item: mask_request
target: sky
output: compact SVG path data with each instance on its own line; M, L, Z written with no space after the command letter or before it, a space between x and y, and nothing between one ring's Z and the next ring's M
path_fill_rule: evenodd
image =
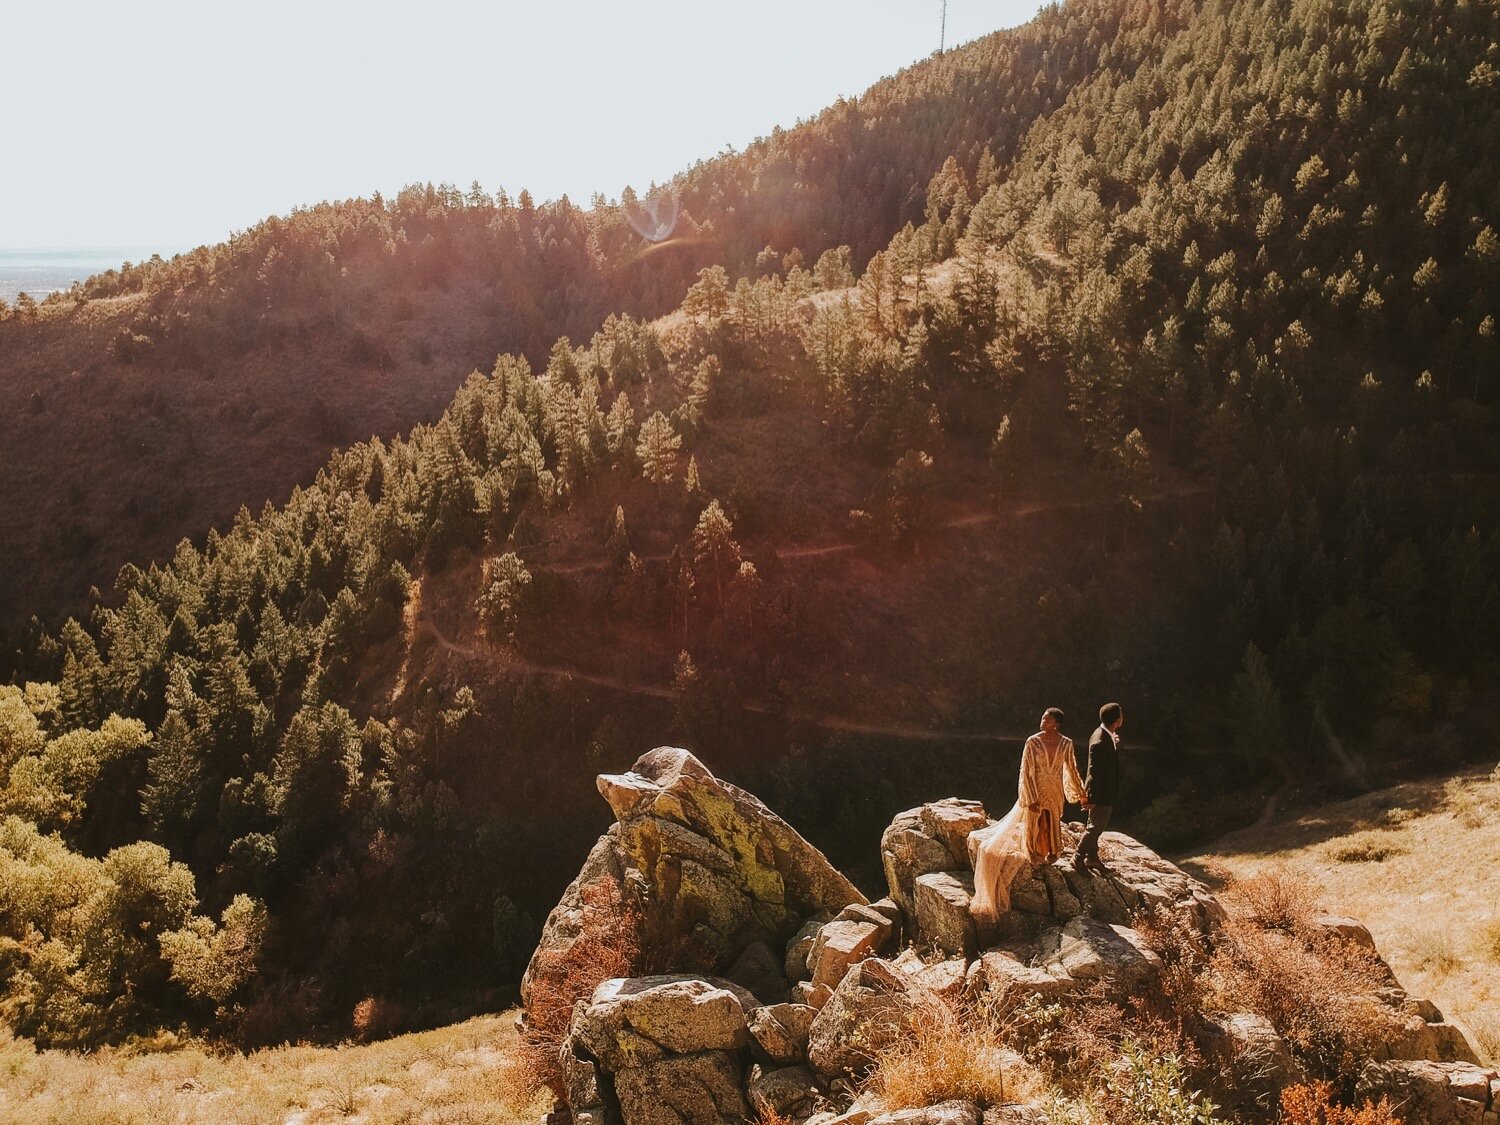
M158 247L164 253L214 241L296 207L429 181L529 191L540 201L564 195L585 206L596 191L614 199L627 184L641 192L693 163L807 117L938 49L942 0L759 0L758 4L676 0L635 4L594 0L391 3L381 0L268 0L238 5L172 0L5 0L0 29L0 85L7 105L0 131L0 248L104 246ZM1031 19L1040 0L948 0L948 46Z

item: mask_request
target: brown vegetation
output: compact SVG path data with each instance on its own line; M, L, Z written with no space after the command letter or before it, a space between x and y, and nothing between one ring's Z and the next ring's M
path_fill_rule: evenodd
M1382 1097L1379 1102L1366 1101L1357 1107L1346 1107L1333 1100L1333 1088L1329 1082L1315 1082L1310 1084L1297 1084L1282 1091L1280 1102L1280 1125L1404 1125L1404 1119L1395 1115L1388 1098Z
M539 949L531 965L527 1007L528 1016L518 1048L522 1080L533 1090L548 1089L560 1096L562 1078L559 1053L566 1038L575 1003L589 998L600 983L614 978L632 976L642 965L640 913L622 900L613 882L601 881L581 888L580 938L564 950Z

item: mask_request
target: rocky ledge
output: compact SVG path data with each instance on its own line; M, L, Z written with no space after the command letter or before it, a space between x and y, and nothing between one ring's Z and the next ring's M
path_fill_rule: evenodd
M811 845L749 793L719 779L685 749L659 748L643 756L628 774L600 776L598 788L618 817L548 919L522 988L527 1021L590 950L591 903L608 902L646 974L608 979L575 998L559 1053L561 1097L553 1118L595 1125L711 1125L777 1117L817 1125L998 1125L1043 1120L1038 1107L957 1101L887 1113L859 1084L878 1056L938 1006L961 1000L1068 1002L1074 996L1142 996L1160 988L1163 963L1136 925L1146 915L1213 937L1226 912L1205 885L1125 834L1105 833L1100 847L1105 870L1079 873L1055 865L1023 871L1011 886L1012 907L994 927L976 928L967 909L973 886L969 833L990 823L978 802L950 799L900 813L880 840L887 896L871 903ZM1495 1122L1500 1076L1479 1066L1467 1041L1430 1003L1409 998L1390 974L1387 999L1406 1021L1364 1070L1362 1090L1389 1093L1433 1122ZM1258 1059L1257 1072L1273 1086L1303 1077L1292 1053L1266 1019L1247 1012L1217 1017L1214 1029L1233 1050ZM1347 918L1320 919L1330 938L1375 949L1367 930Z

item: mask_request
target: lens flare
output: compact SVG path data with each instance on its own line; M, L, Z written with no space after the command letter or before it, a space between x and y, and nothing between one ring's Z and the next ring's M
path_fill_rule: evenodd
M624 205L624 213L632 228L647 242L660 243L671 237L677 225L679 214L679 202L675 193L667 189L654 189L643 199L627 200Z

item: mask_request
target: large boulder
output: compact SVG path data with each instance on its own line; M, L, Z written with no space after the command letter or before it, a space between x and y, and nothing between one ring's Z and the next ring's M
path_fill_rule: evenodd
M974 890L973 876L970 872L945 871L918 875L913 890L914 914L913 937L917 944L949 955L971 957L975 954L977 940L975 923L969 909Z
M933 820L922 815L927 805L899 813L882 835L881 844L882 863L891 897L901 909L909 927L915 918L913 888L918 877L925 874L950 870L961 866L961 861L955 859L945 839L937 835L928 826Z
M749 1044L747 1010L758 1006L753 996L729 982L698 979L678 974L639 978L613 979L600 984L587 1004L575 1012L570 1029L572 1040L612 1073L672 1054L682 1054L713 1050L736 1050Z
M744 1076L742 1067L735 1055L722 1051L709 1051L693 1054L668 1056L648 1064L623 1070L615 1075L614 1084L623 1125L741 1125L751 1117L743 1086Z
M1248 1099L1262 1106L1274 1105L1283 1087L1305 1081L1307 1076L1286 1042L1267 1018L1256 1013L1240 1012L1208 1018L1206 1022L1209 1034L1216 1039L1215 1052Z
M915 1021L925 1013L937 1014L942 1001L917 986L911 978L880 958L870 958L852 967L819 1011L810 1029L808 1057L815 1070L827 1079L856 1077L868 1069L881 1051L908 1035Z
M603 1125L619 1120L624 1125L666 1125L739 1121L746 1118L742 1051L751 1041L746 1012L759 1010L755 996L729 981L675 975L609 980L598 986L589 1000L578 1002L561 1052L564 1098L575 1119Z
M672 971L722 974L737 963L742 976L752 971L778 988L764 952L747 963L739 960L756 942L779 952L809 917L824 911L829 916L866 898L813 846L751 794L716 777L687 750L663 747L643 755L628 774L599 776L598 787L618 819L598 843L550 916L522 983L522 1000L529 1017L543 981L564 975L592 957L587 943L610 938L613 929L632 931L622 944L649 950L655 962Z
M1162 970L1161 958L1134 929L1120 925L1111 925L1087 916L1072 918L1064 926L1046 931L1039 940L1039 964L1052 975L1086 983L1098 982L1115 991L1138 993L1156 982Z

